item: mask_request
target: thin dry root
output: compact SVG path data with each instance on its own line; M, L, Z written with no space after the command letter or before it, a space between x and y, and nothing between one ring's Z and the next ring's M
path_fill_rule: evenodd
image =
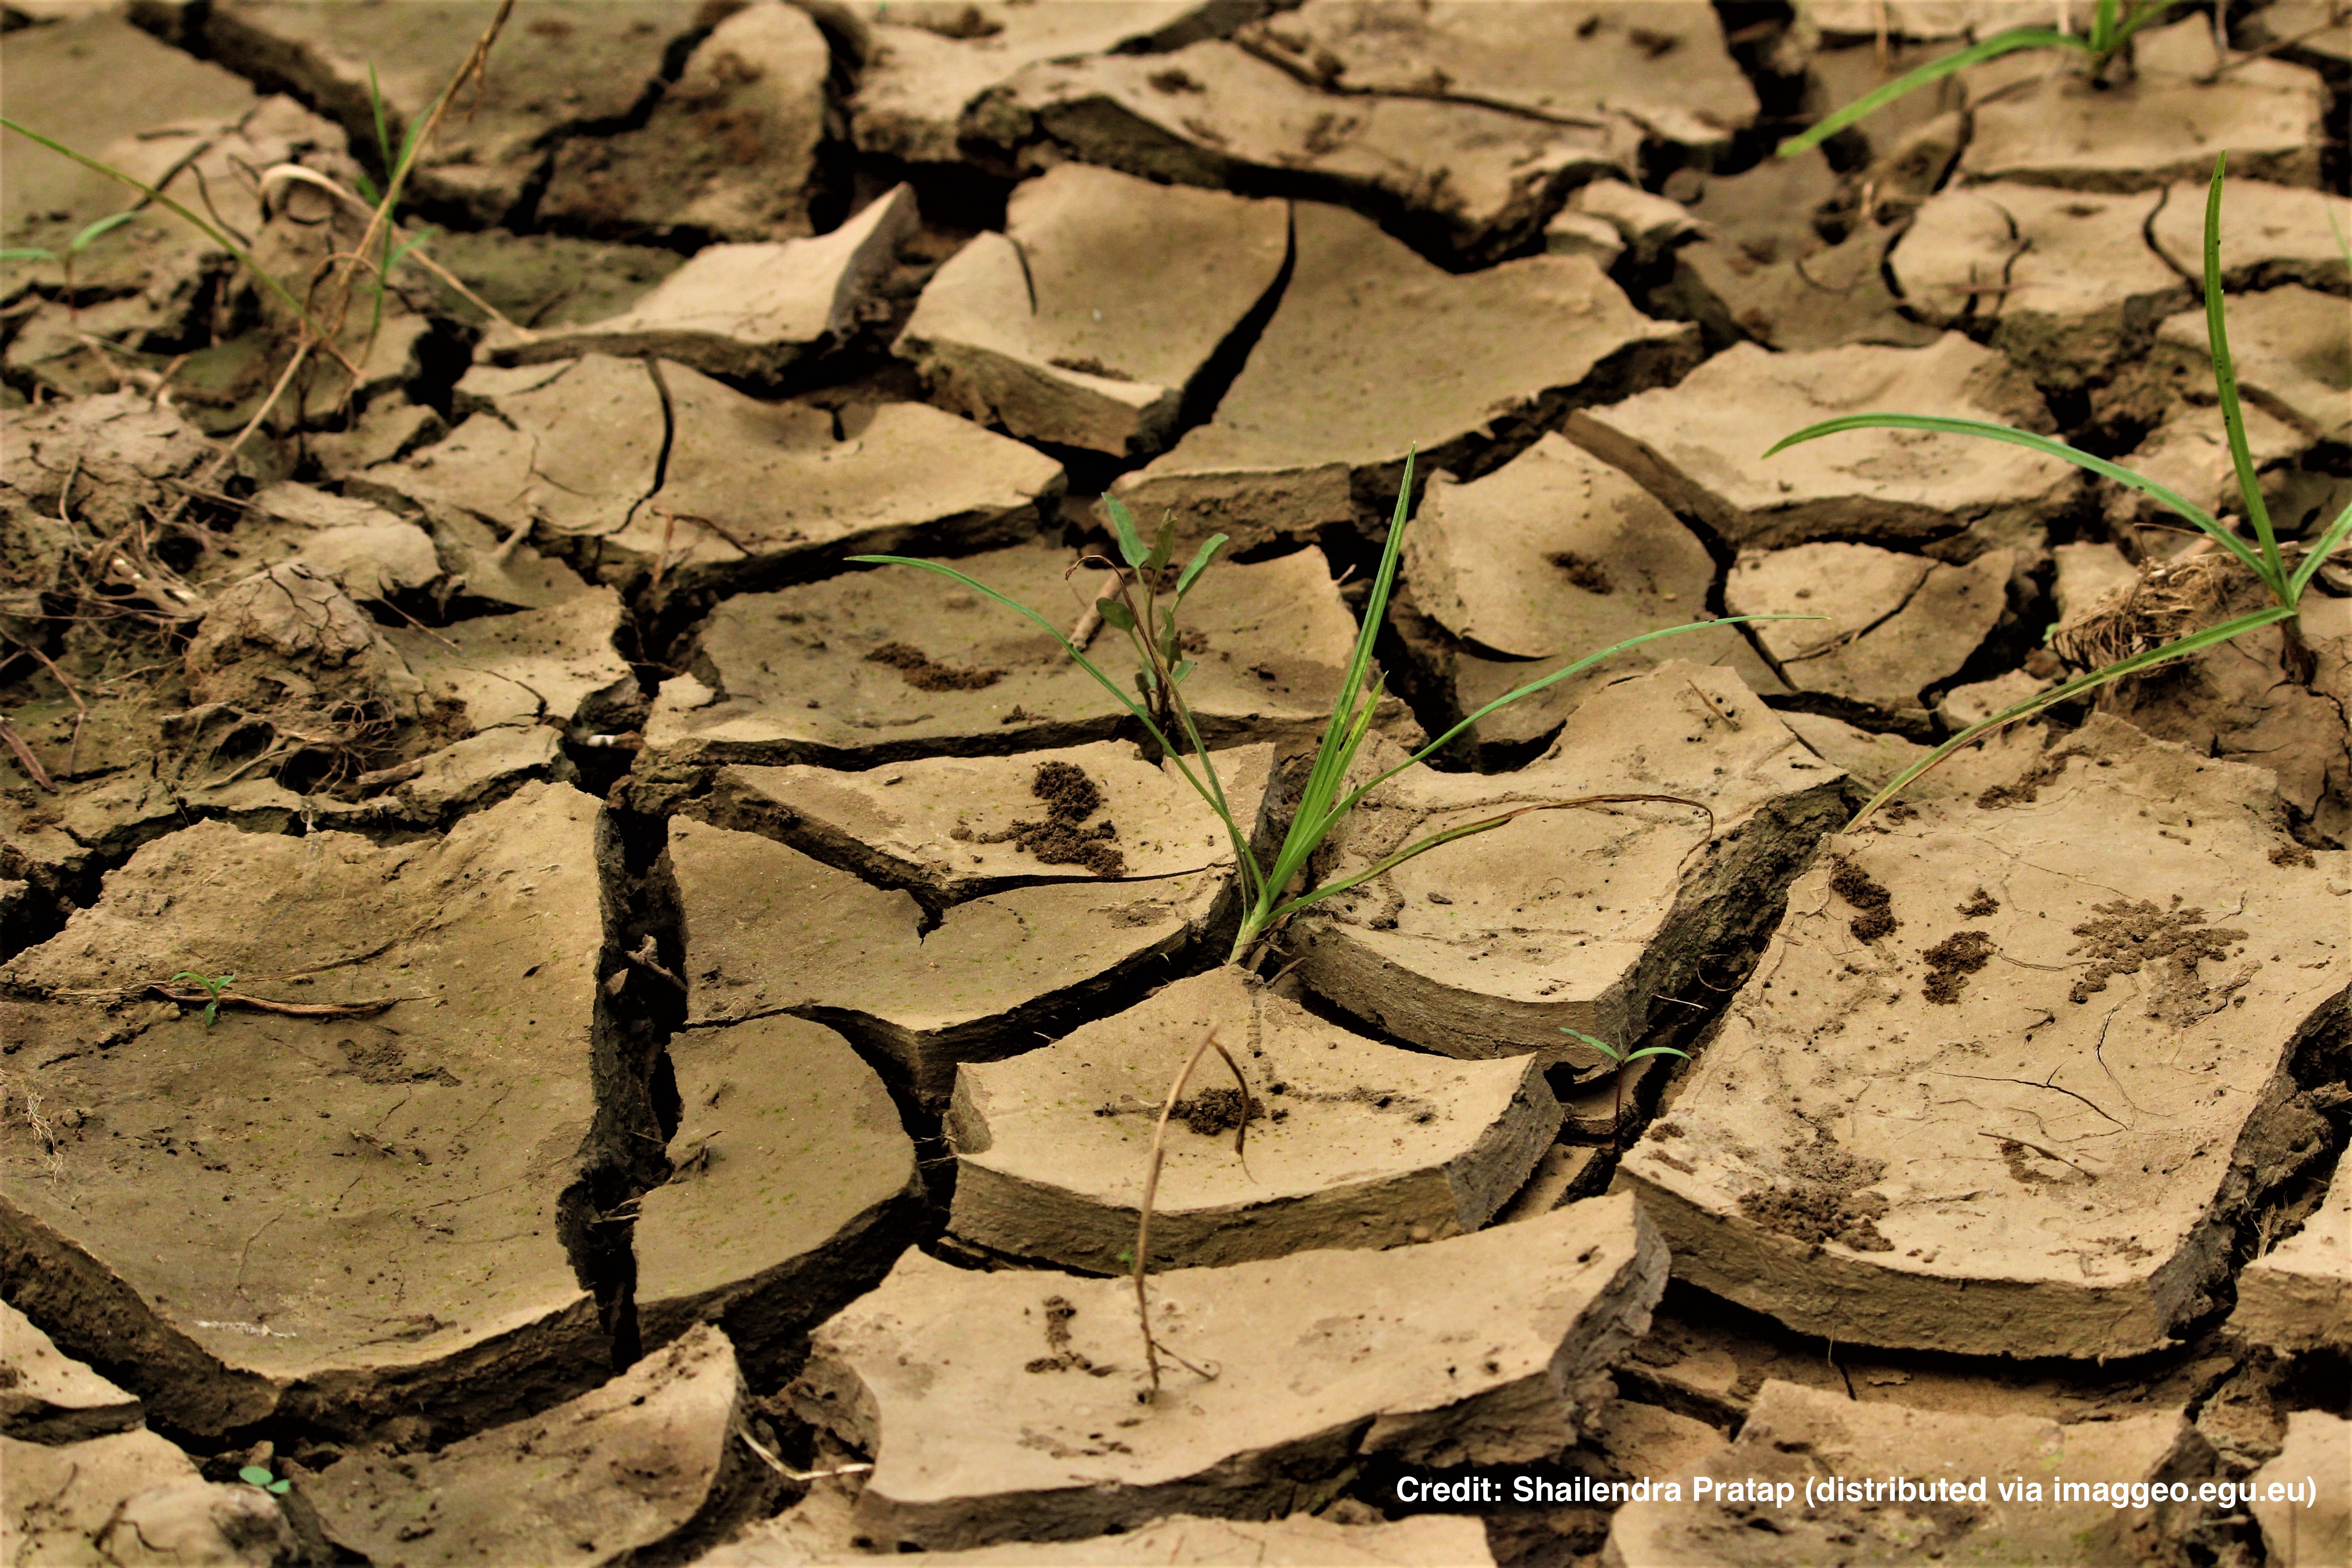
M1163 1353L1204 1379L1216 1376L1158 1343L1151 1331L1147 1283L1150 1224L1164 1156L1168 1124L1192 1075L1206 1054L1213 1048L1225 1061L1240 1087L1244 1110L1241 1126L1236 1129L1236 1154L1242 1154L1248 1116L1249 1090L1245 1077L1213 1028L1194 1049L1171 1086L1159 1114L1151 1140L1134 1249L1132 1277L1150 1384L1149 1399L1156 1399L1160 1388L1160 1357Z

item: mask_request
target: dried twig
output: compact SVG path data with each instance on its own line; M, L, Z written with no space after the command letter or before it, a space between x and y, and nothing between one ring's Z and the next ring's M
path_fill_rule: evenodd
M1249 1086L1234 1058L1224 1049L1213 1027L1191 1055L1171 1086L1155 1125L1139 1215L1132 1275L1151 1394L1157 1396L1160 1387L1160 1346L1150 1330L1147 1281L1150 1222L1164 1157L1167 1128L1188 1081L1204 1056L1213 1048L1223 1058L1239 1084L1242 1100L1242 1128L1236 1131L1236 1152L1240 1154L1249 1112ZM1202 1377L1214 1376L1171 1352L1168 1355Z
M239 1005L266 1012L291 1016L333 1018L374 1016L404 1001L429 1000L424 995L396 996L357 1003L291 1003L259 997L226 988L215 994L201 987L179 987L164 982L152 982L142 991L179 1004Z

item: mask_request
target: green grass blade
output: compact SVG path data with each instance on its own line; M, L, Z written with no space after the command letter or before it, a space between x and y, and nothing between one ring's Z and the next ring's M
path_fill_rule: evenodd
M381 92L376 70L372 61L369 65L369 96L377 145L388 180L399 163L389 135L383 100Z
M77 254L107 234L132 220L137 215L136 209L118 213L98 220L86 226L72 237L68 246L68 254Z
M2123 21L2109 47L2110 52L2118 49L2138 31L2168 14L2171 7L2171 0L2146 0L2145 4Z
M2242 402L2227 334L2220 259L2221 236L2220 222L2227 152L2218 154L2210 182L2203 232L2204 300L2210 354L2227 441L2240 492L2257 538L2262 556L2270 568L2263 579L2286 604L2285 572L2244 428Z
M1387 857L1363 871L1307 890L1273 910L1265 923L1269 928L1284 920L1330 897L1348 890L1412 858L1451 842L1503 826L1514 818L1515 813L1459 826L1427 837ZM1286 880L1273 884L1277 888L1286 885Z
M0 249L0 262L30 261L44 261L58 259L57 253L49 249L34 247Z
M2294 612L2284 606L2273 606L2223 623L2074 679L1970 726L1904 771L1881 788L1847 825L1849 833L1919 777L1970 742L2045 709L2119 679L2219 644L2252 630L2291 618Z
M2299 606L2301 597L2312 578L2336 549L2342 546L2348 535L2352 535L2352 505L2347 505L2320 536L2308 546L2305 556L2290 580L2287 603Z
M436 235L437 230L428 226L412 237L389 254L384 264L384 271L388 275L391 270L430 238Z
M1629 1061L1649 1057L1669 1055L1689 1058L1689 1053L1677 1048L1664 1046L1653 1046L1632 1051L1624 1059Z
M1133 518L1128 508L1118 498L1105 497L1105 506L1110 517L1117 543L1126 565L1130 569L1141 566L1149 557L1149 552L1141 541Z
M2089 42L2093 54L2103 54L2112 49L2116 42L2116 36L2120 10L2119 0L2096 0L2093 27Z
M1297 835L1301 825L1321 819L1345 774L1345 734L1358 721L1354 702L1364 688L1377 637L1396 575L1409 510L1417 452L1409 449L1383 552L1339 697L1318 748L1290 833Z
M1892 101L1970 67L2020 49L2037 47L2084 48L2084 41L2048 27L2022 26L2009 29L1921 67L1832 112L1804 132L1780 144L1777 155L1785 158L1796 157Z
M1910 429L1970 436L2017 445L2059 458L2148 495L2228 549L2274 592L2284 586L2284 577L2270 572L2260 555L2215 518L2159 482L2051 438L2005 426L1953 417L1886 414L1869 414L1837 417L1811 426L1779 440L1763 455L1768 458L1796 444L1831 435L1862 429Z

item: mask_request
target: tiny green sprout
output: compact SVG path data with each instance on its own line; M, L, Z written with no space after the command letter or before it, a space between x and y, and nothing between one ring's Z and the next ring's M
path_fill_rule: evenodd
M1616 1070L1613 1076L1614 1092L1611 1130L1612 1147L1616 1143L1622 1125L1623 1069L1630 1063L1643 1058L1668 1055L1688 1058L1688 1053L1668 1046L1653 1046L1624 1052L1596 1037L1562 1025L1559 1031L1600 1051L1613 1063Z
M21 247L0 250L0 261L60 261L64 273L66 300L70 311L77 309L74 270L76 259L100 238L128 223L138 215L135 208L113 214L90 223L72 237L62 253L41 247Z
M274 1479L271 1471L266 1467L247 1464L238 1470L239 1479L274 1495L282 1496L290 1490L291 1481L285 1479Z
M202 1019L205 1027L211 1027L215 1021L219 1004L223 992L238 978L232 973L211 976L190 971L175 973L171 978L174 981L190 981L205 990L208 998Z

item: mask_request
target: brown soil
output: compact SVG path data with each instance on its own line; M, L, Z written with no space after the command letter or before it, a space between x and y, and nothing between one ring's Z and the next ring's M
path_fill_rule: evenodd
M1012 840L1021 848L1048 865L1078 865L1107 878L1122 875L1127 868L1124 856L1115 844L1117 827L1108 819L1087 828L1079 826L1100 807L1104 798L1098 786L1076 765L1056 761L1040 764L1031 792L1048 805L1048 820L1043 823L1014 821L1011 830Z
M1968 976L1984 968L1997 951L1994 942L1981 932L1959 931L1921 952L1930 968L1921 994L1930 1002L1949 1005L1960 1002Z
M1963 917L1971 919L1987 918L1999 912L2001 904L1986 889L1979 886L1957 910Z
M1219 1087L1203 1089L1177 1102L1172 1116L1196 1133L1213 1137L1265 1117L1265 1103L1253 1095L1244 1106L1241 1089Z
M906 683L919 690L936 692L982 689L995 684L1004 673L1000 669L962 668L937 662L911 645L896 641L884 644L866 656L867 661L897 668Z
M1576 586L1595 594L1607 595L1613 591L1615 584L1604 563L1573 552L1563 551L1551 553L1547 558L1551 564L1560 569Z
M2200 962L2229 958L2231 944L2246 941L2246 931L2208 927L2202 908L2179 908L2177 894L2171 910L2163 910L2146 900L2121 900L2094 907L2100 919L2074 926L2072 933L2087 939L2069 952L2089 955L2089 966L2070 990L2070 999L2079 1004L2106 988L2112 975L2138 973L2148 963L2158 964L2159 975L2150 1013L2153 1016L2201 1016L2208 989L2198 977Z
M1901 924L1891 912L1891 894L1852 861L1840 861L1831 879L1832 890L1860 912L1848 922L1856 939L1869 942L1893 933Z

